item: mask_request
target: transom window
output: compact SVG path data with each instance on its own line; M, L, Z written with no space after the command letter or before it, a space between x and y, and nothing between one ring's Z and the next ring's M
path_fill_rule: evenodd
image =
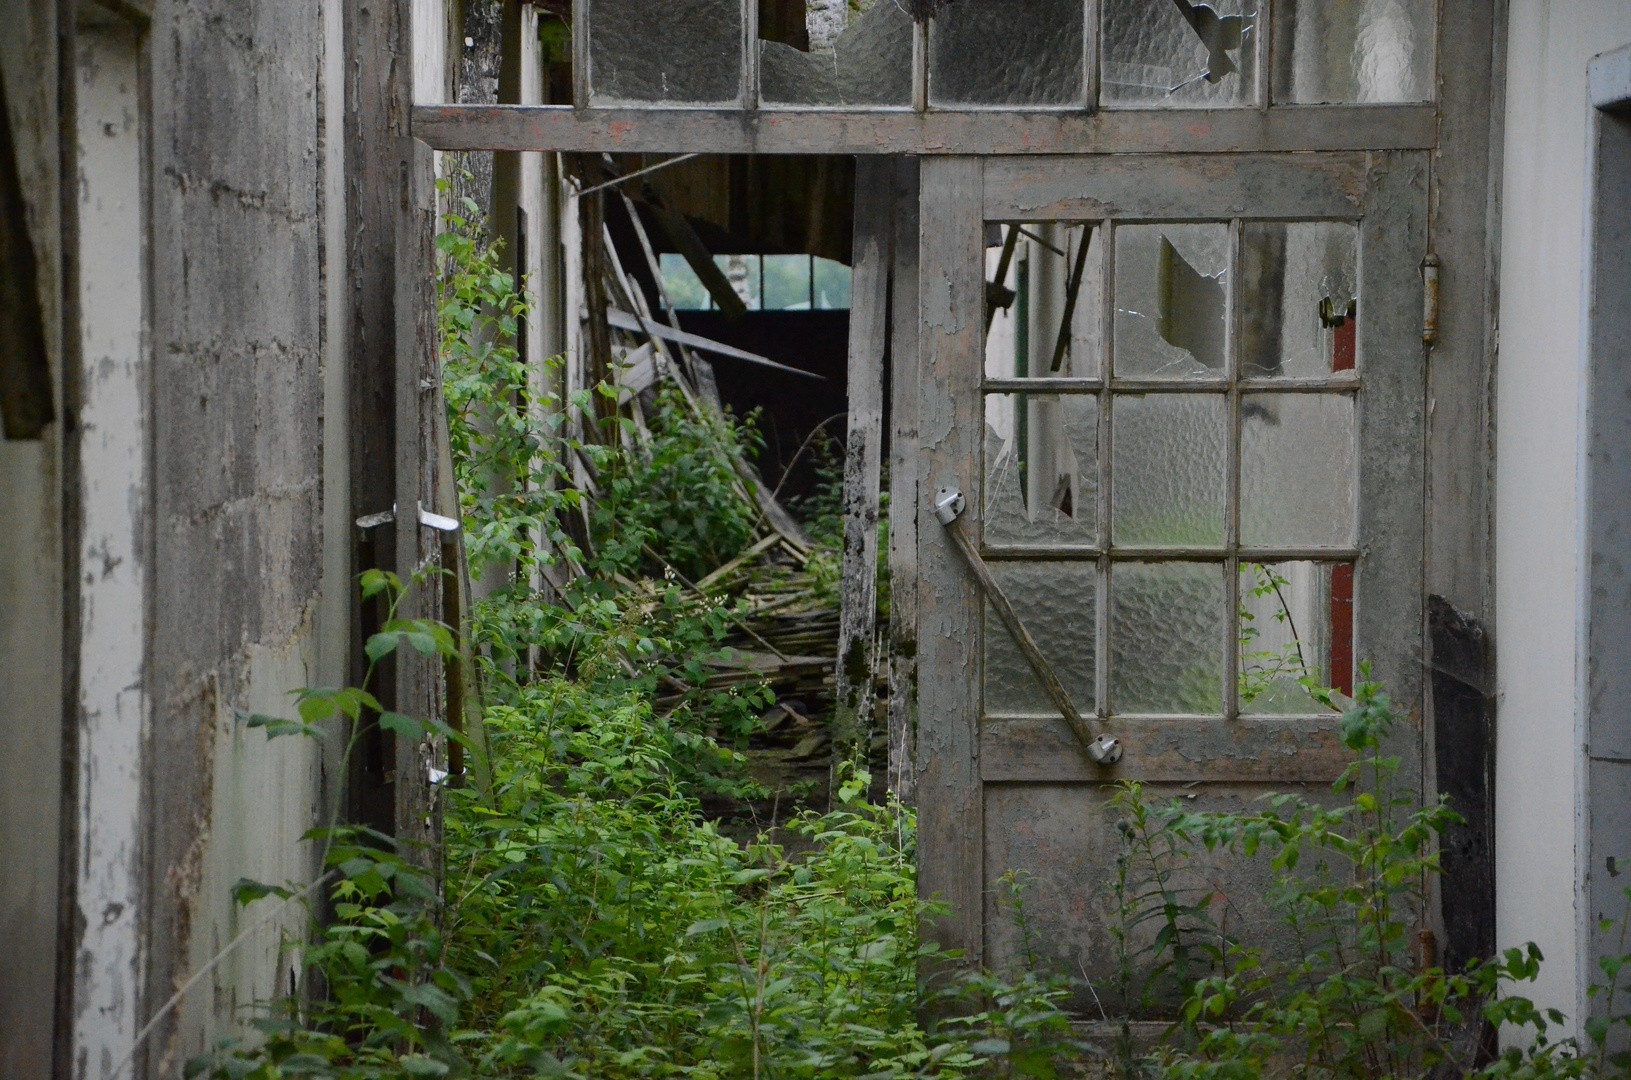
M1351 0L1278 0L1269 19L1264 0L623 0L578 0L579 44L590 62L579 72L581 104L606 107L799 108L839 110L1177 108L1254 107L1270 103L1409 103L1432 98L1433 0L1395 0L1382 4Z

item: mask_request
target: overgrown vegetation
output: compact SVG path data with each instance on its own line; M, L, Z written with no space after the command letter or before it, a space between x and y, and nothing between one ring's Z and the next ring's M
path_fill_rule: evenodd
M335 720L350 725L348 755L372 724L412 739L433 732L483 757L482 782L444 791L445 851L439 861L358 827L318 830L333 916L303 952L310 983L303 995L257 1006L254 1037L190 1064L187 1074L259 1080L290 1076L689 1078L1061 1076L1086 1066L1123 1076L1213 1080L1260 1077L1587 1077L1627 1072L1620 959L1604 964L1604 1017L1589 1023L1586 1045L1551 1038L1562 1019L1512 992L1542 961L1533 945L1456 973L1433 966L1414 947L1441 835L1456 815L1399 785L1399 760L1384 752L1398 715L1378 685L1365 681L1349 702L1313 687L1298 656L1260 665L1343 708L1342 738L1356 757L1331 801L1277 794L1252 813L1196 813L1123 783L1109 804L1121 846L1109 892L1116 972L1093 992L1117 1003L1121 1018L1100 1045L1085 1043L1061 1008L1076 987L1041 963L1019 873L1004 876L1005 905L1020 932L1022 963L1012 972L963 971L920 932L945 910L917 896L914 813L893 800L870 802L865 770L845 771L831 812L802 811L781 831L740 842L703 811L705 796L751 791L739 751L771 699L763 685L709 689L708 665L742 613L692 584L744 550L757 528L733 463L756 447L751 425L697 414L675 391L658 396L641 440L624 439L636 420L612 408L594 440L574 437L562 417L599 415L590 393L559 401L549 373L528 372L513 343L527 301L468 219L456 216L439 244L443 261L442 356L470 567L492 590L472 618L485 740L386 711L364 690L307 690L296 701L299 720L249 718L269 734L322 737ZM1266 905L1287 930L1277 950L1231 933L1199 862L1219 856L1268 862ZM373 571L361 584L394 614L367 648L374 663L405 647L434 658L458 656L453 628L393 616L412 583ZM243 883L242 903L274 903L298 889ZM1153 1049L1135 1036L1135 1021L1158 1018L1168 1026ZM796 570L815 586L838 565L829 553ZM1493 1055L1488 1032L1503 1024L1521 1048ZM836 502L830 454L816 508Z

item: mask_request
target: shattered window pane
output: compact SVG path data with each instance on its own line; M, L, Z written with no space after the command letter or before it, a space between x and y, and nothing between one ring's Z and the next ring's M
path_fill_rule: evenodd
M941 106L1009 106L1014 107L1083 106L1085 90L1085 29L1083 0L958 0L939 11L931 25L929 51L929 96L931 104Z
M991 378L1059 377L1093 378L1102 371L1102 305L1105 244L1098 226L1050 222L990 226L986 253L987 309L986 375Z
M741 44L743 30L741 0L593 0L589 13L591 101L596 105L653 104L730 106L740 104L742 67Z
M1276 101L1296 103L1405 103L1431 101L1435 47L1435 2L1425 0L1275 0L1276 66L1273 89Z
M910 107L912 99L914 21L894 0L794 0L805 5L803 26L791 25L789 16L783 13L775 30L780 39L760 41L761 100L766 104L844 107ZM780 8L789 8L789 0L780 0Z
M1245 224L1243 237L1241 350L1242 376L1255 378L1318 377L1356 369L1358 358L1358 228L1350 223L1326 222L1285 223L1255 222Z
M1194 107L1248 105L1255 102L1257 44L1261 34L1256 16L1264 0L1105 0L1100 80L1101 103L1114 106Z
M812 288L815 306L819 310L848 310L851 306L851 294L852 272L849 266L827 258L815 257L812 272L813 281Z
M1067 544L1091 548L1097 544L1099 400L1093 395L992 394L985 398L984 500L985 542L989 544Z
M1238 643L1239 647L1239 702L1241 713L1261 715L1305 715L1328 710L1311 697L1300 681L1311 678L1317 685L1353 689L1337 674L1345 665L1351 670L1352 636L1352 566L1305 562L1265 564L1242 562L1239 571Z
M1117 378L1213 379L1224 375L1227 347L1227 294L1229 251L1229 226L1221 223L1120 226L1115 233L1115 282L1114 368Z

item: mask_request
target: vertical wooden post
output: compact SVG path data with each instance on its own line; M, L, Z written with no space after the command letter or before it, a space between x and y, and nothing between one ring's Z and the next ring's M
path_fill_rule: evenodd
M917 710L917 540L918 508L924 499L918 481L918 398L919 388L918 325L919 316L918 289L919 159L907 156L897 160L895 173L890 335L890 408L892 431L890 444L889 533L890 614L888 640L888 724L889 746L888 786L905 804L915 802Z
M852 297L848 365L848 431L844 481L844 525L840 627L836 673L835 709L832 723L835 790L839 763L848 758L865 759L871 731L870 716L874 698L874 646L878 525L883 405L883 362L888 330L888 279L894 163L892 158L872 156L857 159Z

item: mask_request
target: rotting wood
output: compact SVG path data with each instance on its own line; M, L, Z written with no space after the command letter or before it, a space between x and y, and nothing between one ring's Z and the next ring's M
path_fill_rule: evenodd
M1130 780L1152 783L1305 783L1326 785L1336 780L1354 759L1341 740L1340 717L1335 713L1318 717L1242 717L1228 722L1218 717L1117 717L1109 724L1126 753L1114 767L1096 766L1074 751L1075 738L1055 716L989 717L981 723L980 764L982 782L1101 783Z
M852 299L849 326L848 367L848 421L844 478L841 616L836 673L836 700L832 723L834 770L869 742L874 682L878 527L883 409L883 371L888 328L888 290L894 162L888 158L868 157L857 160Z
M918 353L918 289L919 161L915 158L897 159L894 192L894 229L891 265L890 386L889 558L890 592L888 639L888 786L905 805L915 801L917 712L917 579L919 358Z
M983 961L984 860L984 794L979 775L978 712L980 702L979 603L977 589L944 529L920 527L917 532L919 709L917 792L920 896L937 897L949 910L925 929L926 935L947 950L962 950L962 964L977 966ZM954 485L970 492L971 511L978 520L980 489L968 482L983 441L978 379L983 362L984 250L982 162L977 158L923 158L919 261L919 491Z
M1431 105L1283 106L1271 109L1113 110L1090 114L1077 111L943 110L920 112L813 110L727 110L655 108L575 108L560 106L420 105L412 111L415 135L442 150L512 150L647 153L922 155L926 156L1133 153L1218 153L1431 148L1436 143L1437 110Z

